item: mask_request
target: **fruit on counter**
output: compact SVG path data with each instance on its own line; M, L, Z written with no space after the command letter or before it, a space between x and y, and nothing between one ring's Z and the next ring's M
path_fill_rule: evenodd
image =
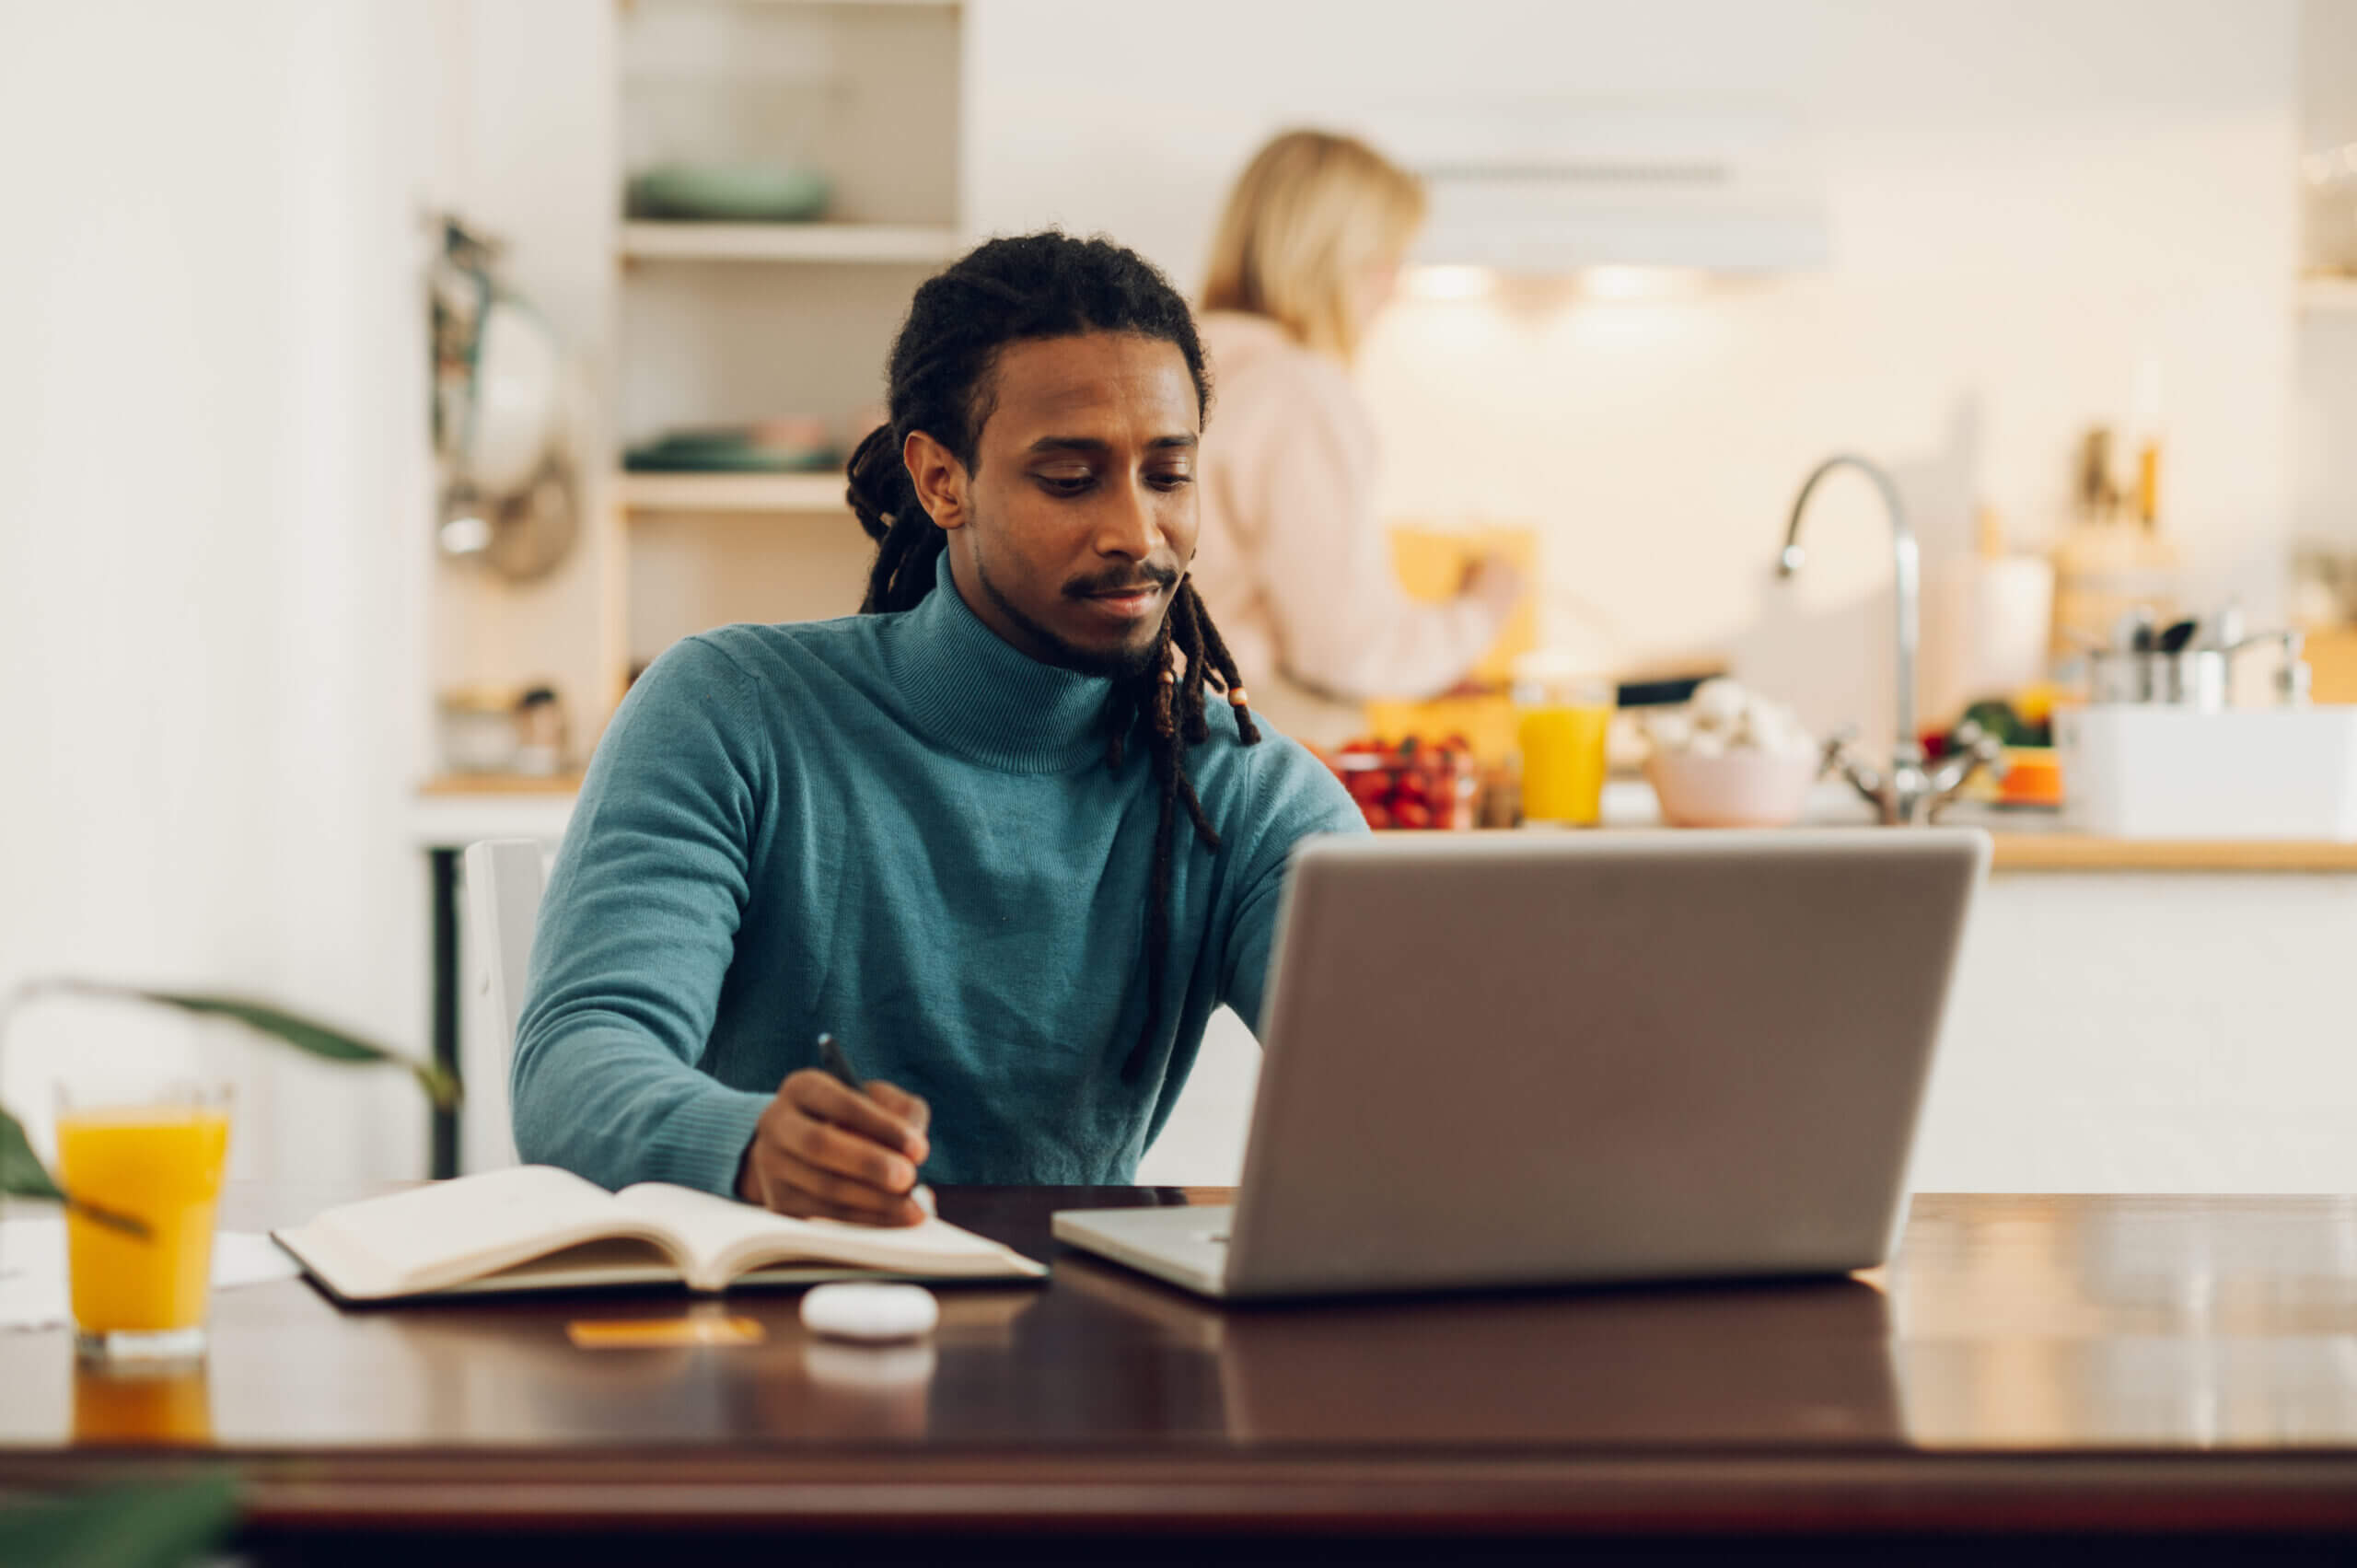
M1990 697L1972 703L1960 716L1956 726L1946 730L1927 729L1920 738L1928 756L1935 759L1959 748L1956 731L1968 721L2007 748L2046 748L2053 745L2052 716L2062 693L2053 682L2039 681L2022 687L2008 697Z
M2038 681L2025 687L2014 693L2010 703L2023 722L2035 728L2050 728L2051 716L2061 696L2060 687L2050 681Z
M1439 741L1411 735L1395 745L1368 738L1351 741L1333 752L1321 754L1357 804L1371 829L1469 829L1475 825L1478 767L1471 748L1463 736L1453 734Z
M2063 779L2058 754L2052 747L2013 747L2004 752L2005 769L1998 783L1997 798L2006 805L2061 807L2064 799Z
M1966 709L1958 726L1968 721L2006 747L2047 747L2052 744L2050 722L2051 703L2049 699L2045 714L2034 721L2009 701L1992 699L1974 703ZM1956 745L1954 730L1946 738L1947 749Z
M2058 753L2054 748L2009 746L2003 749L2000 765L1979 769L1968 777L1958 793L1958 798L1984 805L2056 808L2065 803L2064 781Z

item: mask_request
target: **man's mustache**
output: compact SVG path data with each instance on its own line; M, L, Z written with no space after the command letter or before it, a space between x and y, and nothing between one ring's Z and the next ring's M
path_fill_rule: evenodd
M1097 577L1075 579L1067 583L1062 590L1064 596L1083 598L1135 592L1149 588L1158 591L1167 590L1178 581L1179 574L1171 569L1147 565L1136 569L1114 572Z

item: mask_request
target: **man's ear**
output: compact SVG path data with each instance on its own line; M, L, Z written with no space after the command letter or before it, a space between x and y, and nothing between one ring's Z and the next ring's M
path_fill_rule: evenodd
M935 525L946 530L963 527L969 519L969 476L965 466L946 447L922 430L911 430L903 442L903 460L918 499Z

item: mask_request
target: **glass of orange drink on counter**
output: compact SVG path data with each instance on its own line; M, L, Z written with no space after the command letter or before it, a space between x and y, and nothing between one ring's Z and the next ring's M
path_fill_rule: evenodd
M230 1108L226 1086L182 1084L142 1090L59 1088L56 1132L59 1182L75 1201L66 1214L69 1292L78 1349L85 1357L106 1360L180 1359L203 1354L215 1211L226 1165Z
M1515 691L1516 736L1522 761L1522 809L1526 821L1593 827L1600 821L1602 792L1608 772L1608 738L1615 711L1615 690L1610 682L1598 677L1553 674L1541 679L1518 680Z

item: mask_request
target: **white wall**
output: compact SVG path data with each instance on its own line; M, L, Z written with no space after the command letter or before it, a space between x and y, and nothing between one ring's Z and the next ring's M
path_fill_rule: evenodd
M2315 312L2304 318L2297 338L2294 457L2296 532L2302 538L2331 541L2343 551L2357 550L2357 442L2349 437L2357 424L2357 312ZM2301 8L2301 151L2320 151L2357 142L2357 6L2347 0L2304 0ZM2332 253L2311 233L2304 260L2312 267L2357 267L2357 256Z
M1351 121L1383 104L1552 96L1735 95L1782 101L1802 113L1832 219L1829 269L1664 306L1403 305L1380 326L1362 367L1388 447L1384 502L1395 514L1532 519L1545 529L1555 634L1596 633L1629 661L1725 647L1821 723L1887 714L1887 549L1862 486L1828 490L1808 577L1774 598L1766 576L1791 495L1817 457L1847 447L1906 466L1932 554L1960 549L1973 500L1997 504L2024 536L2049 534L2062 513L2074 440L2084 424L2126 419L2140 361L2157 357L2165 381L2167 517L2206 591L2271 610L2287 526L2298 14L2289 0L2075 0L1956 6L1945 0L1689 0L1638 7L1598 0L1469 0L1447 6L1205 0L1179 29L1149 8L1083 6L1069 0L978 0L970 28L970 217L998 232L1057 221L1135 243L1191 288L1224 184L1263 135L1285 123Z
M0 982L66 971L267 993L417 1050L423 1046L423 877L398 826L423 730L421 615L426 484L412 87L420 43L405 6L238 0L189 7L107 3L10 6L0 57L0 181L9 192L8 239L0 255ZM263 1048L224 1048L242 1076L234 1170L325 1177L407 1172L423 1163L423 1107L402 1078L286 1063ZM51 1006L26 1015L11 1036L0 1095L35 1110L60 1054L186 1036L182 1028L110 1008Z

